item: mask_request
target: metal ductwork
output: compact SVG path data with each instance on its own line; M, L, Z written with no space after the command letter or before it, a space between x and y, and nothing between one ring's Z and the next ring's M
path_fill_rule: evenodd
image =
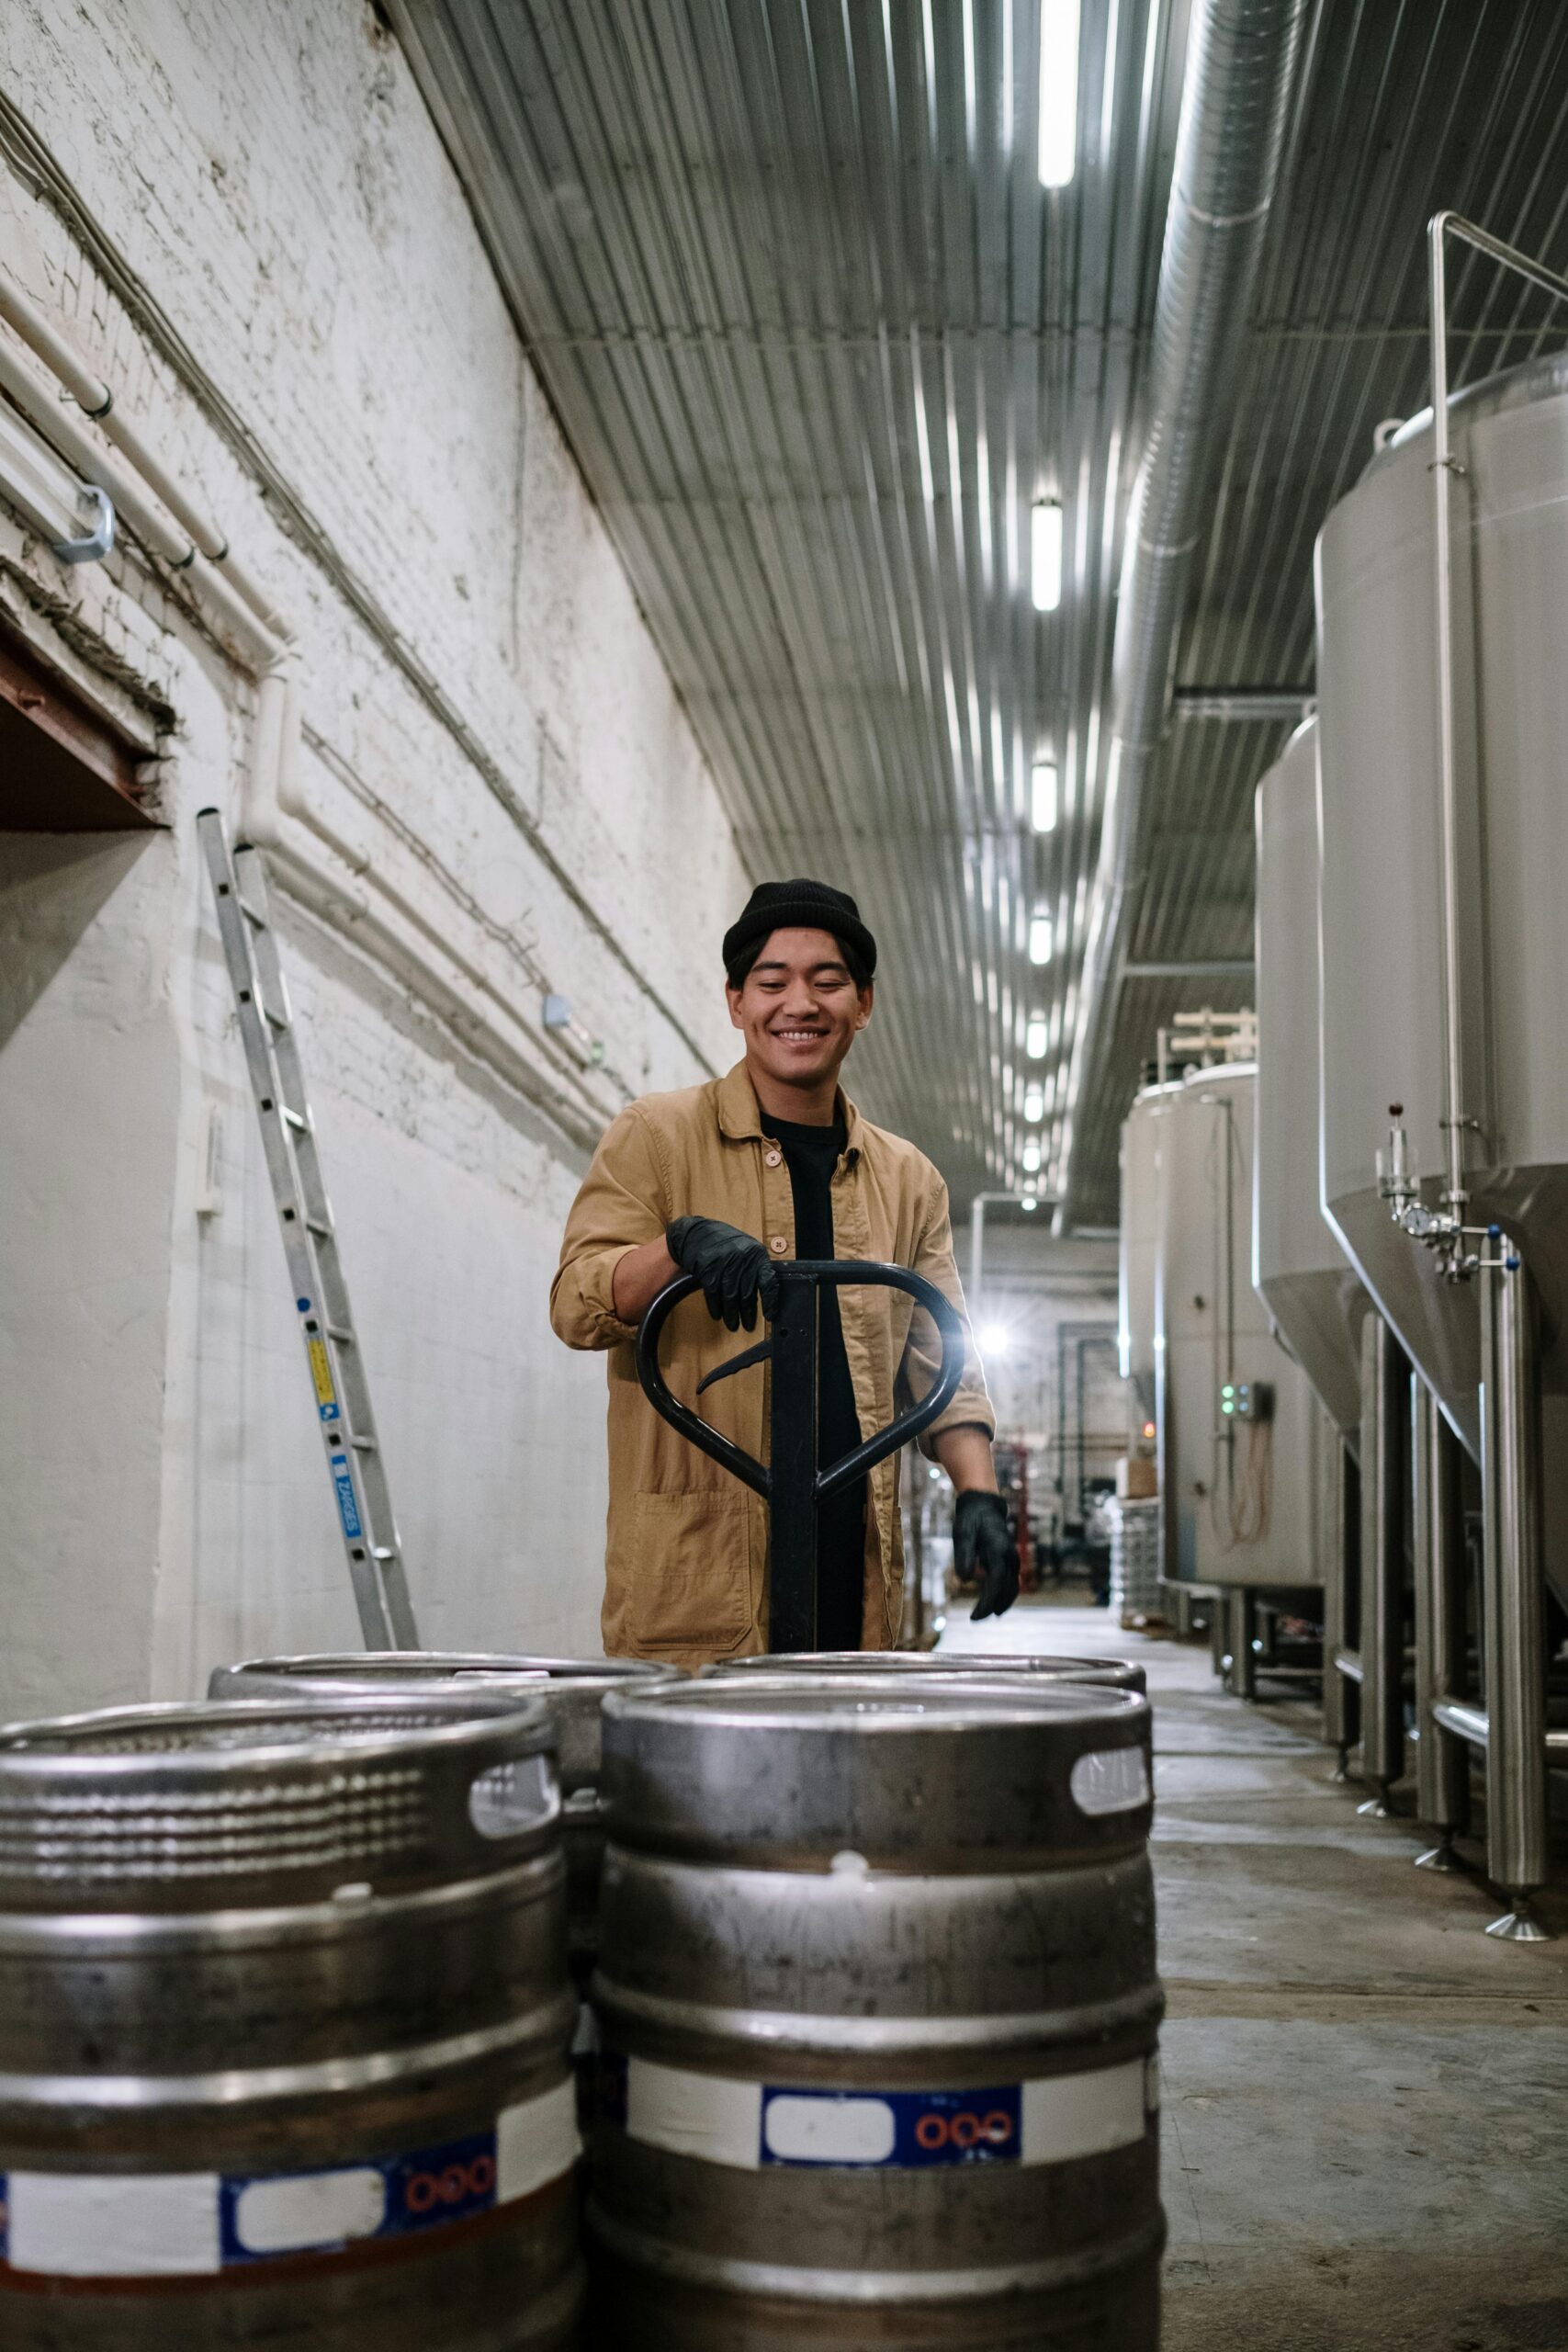
M1113 714L1100 843L1080 986L1080 1015L1070 1071L1058 1228L1071 1224L1080 1155L1077 1137L1086 1087L1104 1061L1133 925L1146 879L1149 784L1171 714L1171 673L1192 559L1207 527L1210 479L1227 428L1263 240L1278 181L1308 0L1199 0L1193 13L1156 314L1151 416L1134 496L1120 585L1113 667Z

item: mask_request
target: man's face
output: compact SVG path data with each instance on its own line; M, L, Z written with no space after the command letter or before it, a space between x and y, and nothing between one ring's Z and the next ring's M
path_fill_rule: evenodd
M748 1060L780 1083L807 1089L835 1078L854 1037L871 1017L874 989L858 989L843 960L839 942L826 931L780 928L769 936L741 989L726 989L732 1024L744 1034Z

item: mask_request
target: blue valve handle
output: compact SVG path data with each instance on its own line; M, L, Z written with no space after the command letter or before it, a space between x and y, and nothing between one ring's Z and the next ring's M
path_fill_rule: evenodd
M659 1363L659 1340L671 1311L700 1287L694 1276L682 1274L653 1299L640 1323L635 1354L639 1383L654 1409L691 1442L768 1501L770 1508L770 1649L777 1654L808 1651L817 1647L818 1510L821 1502L859 1477L935 1421L958 1389L965 1363L964 1321L945 1295L926 1278L902 1267L870 1261L793 1261L777 1266L780 1294L768 1340L721 1365L702 1385L768 1359L773 1368L770 1464L764 1464L714 1428L670 1390ZM824 1470L817 1464L818 1290L824 1286L879 1286L904 1291L932 1317L942 1339L942 1363L931 1387L919 1403Z

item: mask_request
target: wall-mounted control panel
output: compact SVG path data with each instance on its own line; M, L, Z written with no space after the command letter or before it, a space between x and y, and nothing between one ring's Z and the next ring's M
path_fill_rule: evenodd
M1224 1419L1254 1423L1269 1421L1273 1417L1275 1395L1273 1385L1266 1382L1228 1382L1223 1385L1220 1393L1220 1409Z

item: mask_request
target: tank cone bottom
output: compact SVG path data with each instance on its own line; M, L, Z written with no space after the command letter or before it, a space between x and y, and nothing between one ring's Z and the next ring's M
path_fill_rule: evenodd
M1551 1931L1542 1926L1531 1909L1528 1894L1510 1890L1514 1908L1487 1926L1484 1933L1497 1939L1525 1943L1542 1942L1554 1939Z

